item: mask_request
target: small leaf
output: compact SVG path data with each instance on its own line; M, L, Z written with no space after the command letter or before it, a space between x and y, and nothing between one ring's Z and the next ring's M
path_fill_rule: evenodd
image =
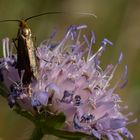
M47 124L47 126L54 128L59 128L64 124L65 120L66 119L64 114L62 113L59 114L54 116L55 115L51 116L53 115L47 115L45 119Z
M93 137L87 134L80 132L73 132L61 130L51 128L47 127L44 131L44 133L51 135L58 136L56 137L64 138L68 140L80 140L82 138L90 138L88 137L93 138L93 140L96 140L95 137Z
M16 106L14 109L15 112L20 115L24 117L33 122L35 122L36 121L33 115L30 113L26 111L23 111L20 107Z
M36 127L35 127L29 140L41 140L42 139L44 135L41 130L40 128Z

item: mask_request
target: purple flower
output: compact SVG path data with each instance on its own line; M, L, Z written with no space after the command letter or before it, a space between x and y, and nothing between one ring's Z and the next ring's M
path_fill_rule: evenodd
M11 45L9 38L3 39L3 49L4 55L1 59L0 70L3 77L3 81L7 87L9 91L8 100L9 105L13 107L15 103L18 103L21 107L30 112L34 114L38 113L40 107L47 106L52 113L57 114L63 112L66 117L64 128L68 131L78 131L86 133L94 136L100 139L104 136L108 137L109 140L122 140L121 134L129 139L133 139L133 135L127 130L126 125L130 123L128 116L123 114L123 108L118 104L122 101L119 96L114 90L118 87L122 87L126 84L127 78L127 66L125 66L125 72L116 83L112 88L110 85L110 83L117 68L120 64L123 58L123 54L121 52L116 65L108 64L104 70L100 67L100 57L105 50L107 45L113 45L113 43L107 39L103 39L99 48L93 55L92 50L93 46L95 43L95 37L93 32L91 32L91 39L88 39L86 35L80 35L81 31L87 27L86 25L81 25L79 26L70 26L63 39L57 44L51 44L52 37L47 41L42 42L37 49L36 54L39 60L38 71L38 79L36 80L32 79L32 81L28 87L22 84L22 78L24 76L19 77L18 72L15 66L17 59L16 55L10 54L10 50L9 52L8 49ZM22 71L22 75L25 73ZM135 122L135 120L131 122Z

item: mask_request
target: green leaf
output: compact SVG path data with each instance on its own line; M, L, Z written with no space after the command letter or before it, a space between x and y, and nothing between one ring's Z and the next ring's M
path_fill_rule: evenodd
M42 139L44 135L41 130L40 128L36 127L35 127L31 136L29 140L41 140Z
M46 118L47 126L49 127L58 128L62 127L63 123L64 125L65 119L66 119L64 114L62 113L60 113L60 114L52 116L53 115L47 115Z
M55 129L47 127L44 131L43 129L44 133L45 134L58 136L57 137L68 139L71 140L80 140L82 138L90 138L88 137L93 138L93 140L97 140L95 138L87 134L80 132L73 132L62 130Z
M44 112L45 113L37 114L38 115L34 116L35 120L34 118L35 122L36 127L37 126L46 127L46 126L54 128L59 128L64 124L65 120L65 115L62 113L56 115Z
M34 116L29 112L23 110L18 106L17 105L14 109L15 112L20 115L26 118L34 123L36 122L34 121L36 121Z
M47 114L43 113L41 114L37 114L39 115L35 116L36 120L35 124L37 128L41 128L38 130L41 130L44 135L53 135L58 137L67 139L72 140L80 140L82 138L87 137L91 137L91 136L84 133L78 132L72 132L59 129L63 126L63 125L65 121L65 115L62 113L61 113L57 115L49 114L49 113Z

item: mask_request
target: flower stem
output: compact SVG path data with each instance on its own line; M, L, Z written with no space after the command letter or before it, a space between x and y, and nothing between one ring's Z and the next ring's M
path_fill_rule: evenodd
M43 138L44 134L43 135L42 131L40 127L35 127L29 140L41 140Z

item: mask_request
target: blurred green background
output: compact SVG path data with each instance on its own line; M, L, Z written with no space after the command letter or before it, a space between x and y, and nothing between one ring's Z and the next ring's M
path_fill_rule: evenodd
M123 65L128 64L129 72L128 76L129 82L125 89L118 91L123 100L125 105L126 104L129 106L128 111L131 111L135 113L133 118L138 118L140 121L140 61L140 0L75 0L10 0L0 0L0 20L7 19L19 19L24 18L41 13L49 11L62 11L91 12L97 15L97 19L88 16L74 15L50 15L44 16L30 20L29 24L32 30L34 36L36 36L38 45L42 40L47 39L51 33L55 28L58 32L56 39L57 40L62 38L65 31L69 25L76 24L88 24L87 34L90 35L89 31L92 30L95 32L96 38L96 47L105 36L114 43L114 47L108 48L102 58L102 63L103 67L108 63L115 63L121 50L124 54L124 58L123 62L118 70L116 75L115 80L119 78L119 73L120 75L124 68ZM0 96L0 140L27 140L32 132L34 126L29 121L18 115L13 112L8 106L6 101ZM0 40L5 37L9 37L12 38L16 37L18 28L17 23L11 22L6 23L0 23ZM128 126L130 130L134 134L135 140L140 140L140 124L138 120L138 123ZM48 136L43 139L49 139L53 140L58 138ZM1 53L2 55L2 49L0 48Z

